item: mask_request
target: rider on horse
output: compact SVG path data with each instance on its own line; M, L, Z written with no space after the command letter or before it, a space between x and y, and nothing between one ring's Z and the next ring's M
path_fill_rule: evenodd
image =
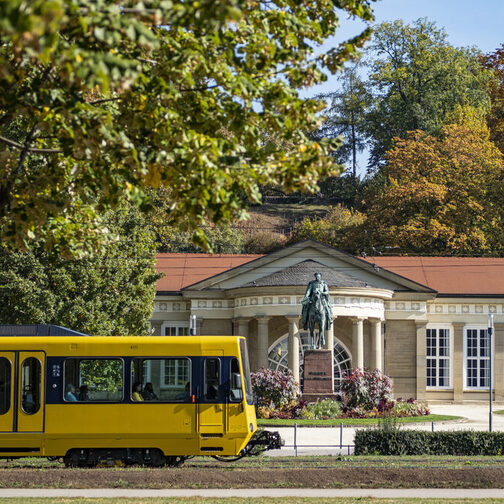
M315 279L309 282L305 293L305 297L301 300L302 306L302 319L303 329L306 330L310 325L310 333L313 340L313 329L310 323L310 318L313 318L318 315L319 325L319 335L323 336L326 329L329 329L332 323L332 311L329 300L329 290L326 282L321 279L321 274L318 272L315 273ZM316 300L318 299L320 300L318 310ZM324 320L325 324L320 324L320 320ZM326 327L320 327L321 325Z

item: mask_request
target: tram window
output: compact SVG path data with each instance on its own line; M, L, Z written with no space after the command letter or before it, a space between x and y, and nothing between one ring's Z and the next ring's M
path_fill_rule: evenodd
M120 359L95 359L91 358L77 359L71 359L65 360L64 367L64 387L65 393L64 400L67 402L116 402L122 400L123 394L123 361Z
M32 356L23 361L21 369L21 389L22 393L21 402L21 409L27 414L34 414L38 412L40 408L41 392L41 371L42 367L40 361Z
M144 402L149 401L169 402L178 401L186 401L190 400L191 390L191 361L187 358L168 358L164 359L154 358L137 358L132 360L132 374L131 381L132 385L136 384L140 397L132 389L131 394L132 400Z
M232 358L230 365L230 389L229 400L232 402L240 402L243 400L243 396L240 371L238 359Z
M11 400L11 362L6 358L0 356L0 416L8 412L10 408Z
M220 360L216 358L206 358L204 368L204 400L215 400L219 398L220 370Z

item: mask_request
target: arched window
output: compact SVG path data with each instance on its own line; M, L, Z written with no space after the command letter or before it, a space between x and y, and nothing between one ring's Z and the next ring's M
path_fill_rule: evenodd
M268 368L275 370L288 370L288 334L276 341L270 349L268 356ZM339 390L341 379L344 373L350 371L351 367L351 362L350 355L342 344L335 339L334 346L334 387L335 391ZM300 336L301 342L299 350L300 376L302 382L303 371L304 355L305 350L310 349L308 332L300 332Z

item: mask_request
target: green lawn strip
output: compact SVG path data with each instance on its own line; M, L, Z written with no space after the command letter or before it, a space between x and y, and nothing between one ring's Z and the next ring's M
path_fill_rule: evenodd
M274 426L281 427L294 426L295 423L299 426L309 426L326 427L339 426L343 423L344 426L357 426L376 425L383 419L369 418L360 419L346 418L338 418L334 419L321 420L305 419L258 419L257 421L259 426ZM393 419L399 423L412 423L441 422L459 420L463 418L459 416L441 415L431 414L429 415L414 417L401 417Z
M500 415L504 415L504 410L494 410L493 413L496 414Z
M404 498L396 499L352 498L309 498L295 497L275 498L267 497L245 498L218 498L190 497L184 498L178 497L170 498L137 498L133 499L127 498L26 498L22 501L31 504L147 504L210 504L214 503L223 504L269 504L273 502L283 504L436 504L440 502L444 504L504 504L504 499L445 499L441 500L437 499ZM20 504L20 498L2 498L2 504Z

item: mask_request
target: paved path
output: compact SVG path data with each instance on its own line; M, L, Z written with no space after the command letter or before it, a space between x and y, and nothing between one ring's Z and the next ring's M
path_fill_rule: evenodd
M328 428L298 427L296 433L293 427L272 427L267 430L278 431L285 442L286 446L280 450L274 450L266 452L266 456L291 456L296 454L294 447L294 440L296 436L297 455L347 455L353 452L347 446L353 445L356 428L352 427L344 427L342 433L339 426ZM488 430L489 424L489 403L474 402L476 403L452 404L430 404L430 409L433 414L461 416L464 420L434 423L434 430ZM504 431L504 415L498 415L492 414L493 431ZM433 428L432 423L403 424L402 429L430 430ZM493 410L504 410L504 404L494 404ZM340 449L340 438L343 445L347 445Z
M228 497L266 497L270 498L291 497L336 498L352 497L357 498L430 498L435 499L452 498L467 499L504 498L504 489L428 489L424 488L412 489L285 489L275 488L275 489L163 489L156 490L136 489L0 489L0 498L20 498L24 499L37 497L64 498L140 498L195 497L207 497L211 498Z

